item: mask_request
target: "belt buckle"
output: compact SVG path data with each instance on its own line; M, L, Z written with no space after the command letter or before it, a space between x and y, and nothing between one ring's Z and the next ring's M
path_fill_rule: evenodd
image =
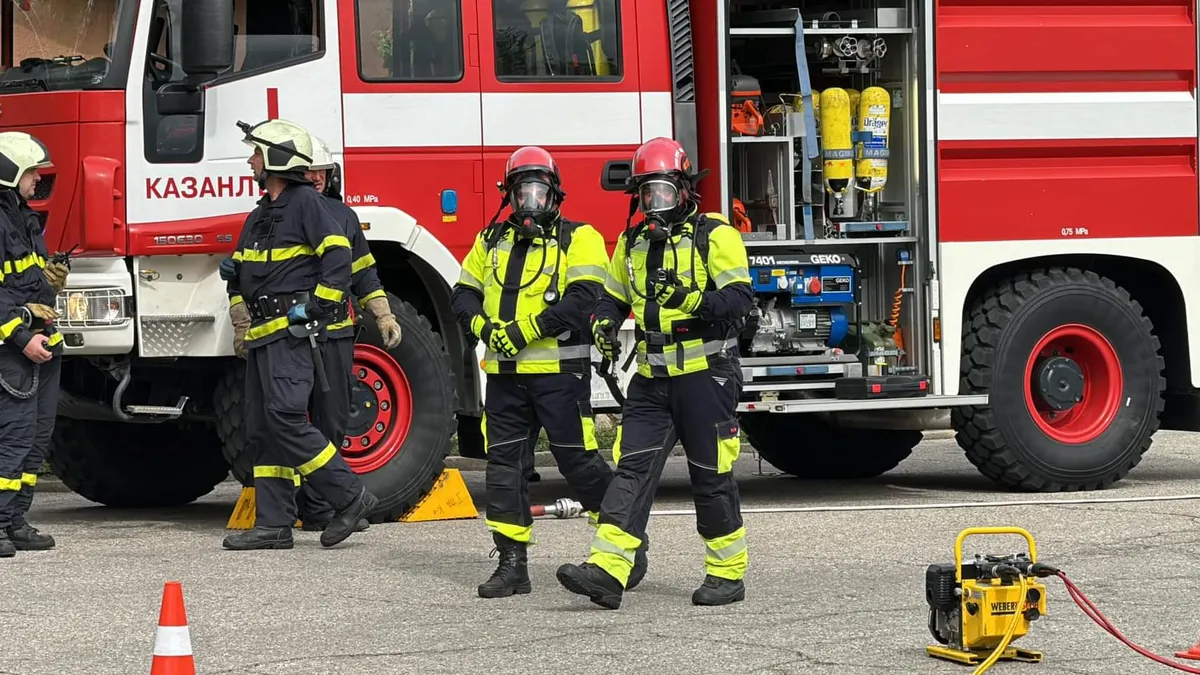
M662 332L650 331L645 332L645 340L647 345L660 346L665 346L670 343L668 335Z
M270 305L270 297L266 295L262 295L255 299L254 306L258 309L259 317L264 319L271 315L273 309Z

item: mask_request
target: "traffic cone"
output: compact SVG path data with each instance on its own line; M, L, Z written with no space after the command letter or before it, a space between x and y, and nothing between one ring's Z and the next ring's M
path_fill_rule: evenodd
M155 638L151 675L196 675L181 585L177 580L165 583L158 627Z

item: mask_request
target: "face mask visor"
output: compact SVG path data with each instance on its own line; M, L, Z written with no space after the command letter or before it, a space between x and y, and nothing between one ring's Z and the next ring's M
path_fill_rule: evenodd
M666 213L678 208L680 197L678 188L671 182L667 180L651 180L640 185L638 189L638 198L639 210L646 215Z
M524 180L515 184L510 191L510 202L514 212L533 215L550 212L551 196L550 186L545 182L538 180Z

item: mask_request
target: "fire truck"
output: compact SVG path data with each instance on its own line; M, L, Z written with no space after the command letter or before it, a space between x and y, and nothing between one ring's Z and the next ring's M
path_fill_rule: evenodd
M951 424L968 460L1003 489L1055 491L1107 488L1136 466L1158 428L1195 430L1200 360L1191 361L1189 331L1200 319L1184 290L1200 288L1195 1L1010 3L997 0L731 0L28 0L0 4L0 128L26 130L44 141L54 157L35 198L51 252L73 250L71 275L57 302L66 345L61 408L50 464L69 487L92 501L121 507L162 507L190 503L230 475L249 482L242 400L243 363L232 355L227 298L217 271L259 196L236 123L280 117L298 122L328 143L343 168L346 201L356 209L405 339L389 353L367 315L357 340L352 428L341 452L385 505L377 519L395 518L428 492L456 438L461 454L482 457L483 354L454 322L448 301L464 255L497 206L503 162L516 147L534 144L550 149L563 169L568 217L594 223L612 244L627 225L629 161L636 146L654 137L676 137L707 175L698 183L704 210L723 214L742 232L757 300L736 340L743 371L742 431L761 456L783 472L806 478L864 478L886 473L911 453L926 429ZM594 377L594 412L619 410L607 380ZM634 368L624 357L612 382L619 391ZM621 332L627 355L634 342L630 320Z

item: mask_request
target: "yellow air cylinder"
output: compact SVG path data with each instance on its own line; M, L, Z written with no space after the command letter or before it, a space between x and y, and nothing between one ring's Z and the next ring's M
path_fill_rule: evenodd
M857 164L855 173L857 188L866 193L878 192L886 186L888 169L890 116L891 104L889 92L879 87L869 87L862 92L858 113L858 132L871 135L858 143Z
M820 122L823 164L823 178L826 191L830 193L845 193L853 175L853 161L854 153L851 137L850 114L850 100L846 90L832 86L821 93L819 107L821 111Z
M851 129L857 129L857 116L860 104L861 94L857 89L848 88L846 91L849 97L850 117L850 121Z

